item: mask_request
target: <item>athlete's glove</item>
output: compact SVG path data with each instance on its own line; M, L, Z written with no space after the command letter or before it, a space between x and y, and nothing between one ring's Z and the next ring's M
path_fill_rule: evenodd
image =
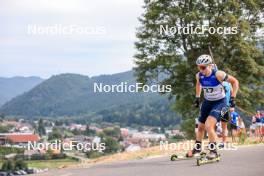
M230 99L230 103L229 101L230 104L230 107L235 107L235 97L231 97Z
M196 108L198 108L200 104L200 97L196 97L194 104Z

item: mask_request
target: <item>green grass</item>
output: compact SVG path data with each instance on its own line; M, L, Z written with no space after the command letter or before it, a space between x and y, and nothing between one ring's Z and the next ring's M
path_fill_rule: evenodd
M68 158L64 159L60 159L48 160L37 160L25 161L28 163L28 167L41 168L41 169L46 168L52 169L53 168L59 168L66 167L70 165L73 165L78 163L78 161Z

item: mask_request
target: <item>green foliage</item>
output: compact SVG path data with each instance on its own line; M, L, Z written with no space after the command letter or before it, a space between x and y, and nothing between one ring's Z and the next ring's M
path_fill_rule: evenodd
M115 153L121 150L121 144L120 146L119 142L121 139L121 132L119 127L107 127L109 128L105 128L100 134L98 134L101 138L102 139L101 143L105 143L105 150L103 150L104 154L108 154Z
M41 136L46 134L45 127L43 121L43 119L39 119L37 129L39 135Z
M174 143L184 140L184 137L179 135L175 135L177 136L173 136L168 139L169 144L170 143Z
M52 158L53 154L52 150L50 149L48 149L45 155L44 155L46 160L50 160Z
M63 124L63 122L58 120L55 121L55 126L62 126Z
M0 155L5 155L13 153L22 154L24 153L24 149L20 148L10 147L6 147L0 146Z
M0 133L5 133L9 132L9 130L13 127L10 125L5 126L7 125L3 126L5 125L0 125Z
M0 77L0 106L2 105L16 96L23 93L24 92L28 91L35 86L43 81L44 80L38 77L20 77L4 78Z
M5 171L14 171L15 167L14 162L11 160L7 160L3 162L2 166L2 170Z
M182 124L181 125L181 130L184 131L185 131L185 135L190 138L194 138L195 136L195 120L192 118L184 120Z
M11 171L18 170L27 169L28 167L27 168L27 163L26 163L22 160L18 159L20 160L5 160L2 165L2 170L5 171Z
M61 139L63 136L59 128L55 128L55 126L50 134L49 133L48 140L50 140Z
M92 121L107 122L118 122L122 125L132 125L133 123L141 125L164 126L172 124L177 124L180 122L180 118L170 109L170 103L163 97L156 93L110 93L93 93L93 83L118 84L123 81L133 85L136 81L133 75L135 72L129 71L127 72L106 76L100 76L91 78L84 76L73 74L64 74L52 77L34 88L30 91L14 99L3 106L0 110L0 112L4 112L10 115L10 114L26 116L25 118L41 116L50 116L54 121L53 117L57 117L55 123L58 127L69 122L65 116L70 116L80 123L85 124ZM42 125L40 125L39 133L44 133L43 130ZM60 117L64 120L58 118Z
M89 136L95 136L96 135L96 131L89 128L89 126L87 123L86 128L83 134Z
M123 125L128 126L132 126L130 125L135 124L153 126L168 126L178 124L180 123L181 119L178 115L171 110L170 111L170 106L168 101L166 100L159 100L161 101L149 102L142 104L130 104L124 105L119 107L101 111L97 113L100 117L101 116L103 121L114 123L114 122L118 122Z
M15 170L20 170L27 169L28 168L27 163L22 160L16 160L15 163Z
M117 138L115 139L119 139L121 136L121 132L119 127L113 127L115 128L110 127L108 128L103 129L103 133L107 136Z
M103 153L101 153L97 151L92 150L86 153L87 158L94 159L92 158L97 158L103 155L101 154Z
M30 159L33 160L42 160L57 159L65 159L67 157L66 154L60 153L62 154L53 154L52 151L50 151L45 154L33 154Z
M240 83L240 88L237 98L237 104L244 109L251 112L258 106L263 106L264 100L257 97L264 97L263 84L264 66L263 51L256 47L258 43L262 42L255 32L263 26L263 24L260 19L264 6L263 2L258 0L234 1L192 1L170 0L161 0L153 1L145 0L144 12L140 18L141 25L138 29L137 34L138 41L135 44L137 51L135 58L136 67L135 69L138 81L146 84L154 81L163 84L168 84L172 85L171 97L175 97L175 102L174 109L182 115L187 122L183 123L184 129L189 135L192 132L190 126L185 125L192 122L187 119L192 119L198 116L198 110L191 107L195 94L195 75L198 71L196 68L195 61L198 56L202 54L209 54L208 45L212 48L214 59L220 69L236 77ZM160 32L160 26L176 27L199 26L208 24L211 27L237 27L238 33L233 35L219 34L197 34L187 35L183 33L177 33L173 34ZM163 79L160 79L161 75Z
M64 74L53 76L49 79L43 82L29 91L13 99L2 106L0 111L8 115L13 115L29 117L44 116L74 116L92 113L111 107L117 106L129 103L140 103L144 101L150 101L154 99L158 99L162 98L158 94L146 93L136 93L126 92L122 93L108 92L94 92L94 83L100 83L110 85L119 84L122 82L126 82L129 84L135 84L135 79L131 70L127 72L111 75L105 75L89 78L89 77L76 74Z
M121 145L118 143L119 142L111 137L105 136L107 137L105 137L102 139L102 143L105 143L105 150L103 152L106 154L110 154L118 152L121 148Z
M83 133L81 131L75 128L76 129L72 130L72 133L75 135L81 135Z

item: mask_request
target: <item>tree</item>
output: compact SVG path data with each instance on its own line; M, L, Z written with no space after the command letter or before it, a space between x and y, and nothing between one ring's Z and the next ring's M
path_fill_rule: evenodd
M48 160L52 159L53 153L54 152L50 149L49 148L44 156L45 159Z
M102 143L105 143L105 150L103 152L107 154L115 153L119 151L121 148L120 144L114 139L110 137L106 136L108 137L106 137L102 139Z
M263 26L261 19L264 9L264 2L257 0L234 1L236 0L225 1L207 0L208 1L188 0L184 1L178 0L159 0L153 1L149 0L145 0L144 13L139 19L142 25L138 28L137 35L138 40L135 44L137 51L135 55L135 61L136 65L135 69L138 82L146 84L151 83L157 83L163 85L172 85L172 90L169 94L170 97L175 99L174 109L181 115L186 128L184 128L188 135L192 131L191 126L192 120L185 120L189 118L194 119L198 114L198 110L192 108L192 103L195 96L195 75L198 71L196 68L195 61L198 56L205 53L209 55L208 45L212 48L214 59L220 69L238 78L240 85L240 89L237 96L237 102L238 106L248 112L254 111L256 107L264 104L264 100L256 97L264 97L263 86L264 64L263 53L256 47L259 40L256 31ZM201 27L203 24L217 29L219 27L229 27L237 30L237 34L223 34L206 32L203 34L195 34L187 35L182 32L162 32L161 27L168 28L174 27L188 28Z
M91 129L90 128L88 123L86 126L85 132L84 130L84 135L90 136L88 135L94 136L96 133L96 131Z
M51 133L49 134L48 139L48 140L61 139L62 137L62 135L59 129L54 127Z
M121 135L121 132L119 127L112 127L114 128L110 127L109 128L105 128L103 131L104 134L110 137L115 137L113 138L119 139Z
M45 127L43 121L43 119L39 119L38 124L37 130L40 136L47 134L46 133Z
M64 123L60 120L56 120L55 122L55 126L62 126L63 124Z
M0 125L0 133L5 133L9 132L9 130L13 127L10 125L6 125L8 126L2 125Z
M80 130L76 128L75 127L72 131L73 134L76 135L81 135L82 132Z

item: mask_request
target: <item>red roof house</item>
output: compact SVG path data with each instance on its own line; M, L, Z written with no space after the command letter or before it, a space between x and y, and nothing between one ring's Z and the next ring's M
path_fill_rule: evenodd
M11 142L14 143L23 143L32 142L36 142L40 140L40 137L38 135L34 134L10 134L6 136L6 139Z

